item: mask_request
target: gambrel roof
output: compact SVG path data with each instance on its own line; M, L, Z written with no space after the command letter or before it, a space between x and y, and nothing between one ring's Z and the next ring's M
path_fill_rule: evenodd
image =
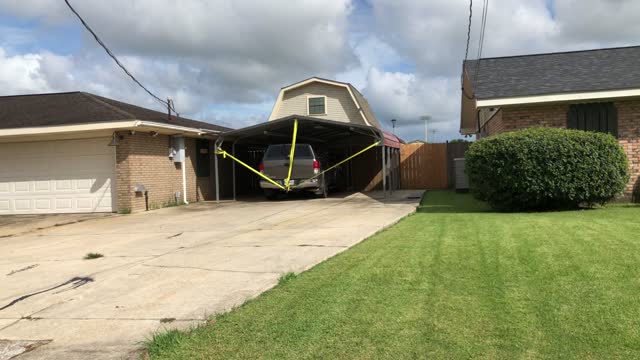
M305 80L283 87L280 91L269 120L274 120L278 118L278 107L281 103L286 92L295 89L314 83L321 83L344 88L348 92L350 97L358 111L365 125L381 128L381 125L373 112L368 102L361 92L356 89L352 84L348 83L316 77L312 77ZM297 114L301 116L306 114Z

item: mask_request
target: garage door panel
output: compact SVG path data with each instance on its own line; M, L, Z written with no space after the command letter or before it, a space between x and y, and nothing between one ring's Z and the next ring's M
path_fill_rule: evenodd
M42 181L35 181L34 184L34 192L49 192L51 189L49 180L44 181L40 180Z
M52 208L51 205L51 199L45 198L43 199L35 199L35 209L38 210L48 210Z
M0 196L4 195L11 196L23 196L38 195L40 196L48 194L54 195L60 193L80 192L86 194L103 193L110 190L112 186L111 177L106 174L98 177L87 179L42 180L26 181L17 181L11 182L6 180L0 184Z
M29 199L15 199L14 201L14 205L13 209L17 211L27 211L31 209L32 205L31 206L32 201Z
M109 170L113 165L113 154L109 155L102 155L84 156L80 155L75 157L68 156L62 157L49 156L45 158L41 158L35 159L31 158L5 159L0 160L3 166L3 170L0 179L13 179L41 177L45 172L49 177L63 178L67 177L70 178L85 174L95 174L97 169L105 169L101 170L109 175L113 172Z
M86 199L76 199L76 207L81 210L89 210L93 208L93 199L89 198L84 198Z
M57 198L55 204L55 208L58 210L69 210L73 208L73 199L71 198Z
M54 188L56 192L65 191L69 191L73 190L72 184L72 180L68 179L64 179L66 180L54 180Z
M28 193L30 190L30 182L22 181L18 181L13 183L14 191L16 193Z
M0 151L4 150L10 156L0 159L0 167L6 170L0 176L0 214L21 213L76 212L110 212L114 210L112 193L113 189L115 150L107 145L110 138L24 143L0 144Z

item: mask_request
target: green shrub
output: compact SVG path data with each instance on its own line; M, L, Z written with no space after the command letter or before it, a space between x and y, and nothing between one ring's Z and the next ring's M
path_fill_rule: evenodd
M472 193L480 199L486 201L494 208L506 211L539 210L573 208L606 203L622 192L629 179L627 158L622 148L614 137L608 134L563 129L543 128L534 128L485 138L473 143L465 154L466 168Z

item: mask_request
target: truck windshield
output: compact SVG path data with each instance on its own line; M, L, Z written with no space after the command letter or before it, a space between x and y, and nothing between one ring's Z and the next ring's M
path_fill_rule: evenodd
M277 145L270 145L267 150L264 156L264 160L272 160L287 159L290 153L291 148L291 144L281 144ZM296 144L295 152L294 157L296 158L313 159L313 154L310 145L306 144Z

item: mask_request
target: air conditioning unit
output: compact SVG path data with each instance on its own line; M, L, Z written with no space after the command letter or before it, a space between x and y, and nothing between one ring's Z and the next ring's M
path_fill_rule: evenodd
M463 191L468 191L469 187L468 178L465 171L465 158L453 158L454 164L455 187L456 191L465 192Z

